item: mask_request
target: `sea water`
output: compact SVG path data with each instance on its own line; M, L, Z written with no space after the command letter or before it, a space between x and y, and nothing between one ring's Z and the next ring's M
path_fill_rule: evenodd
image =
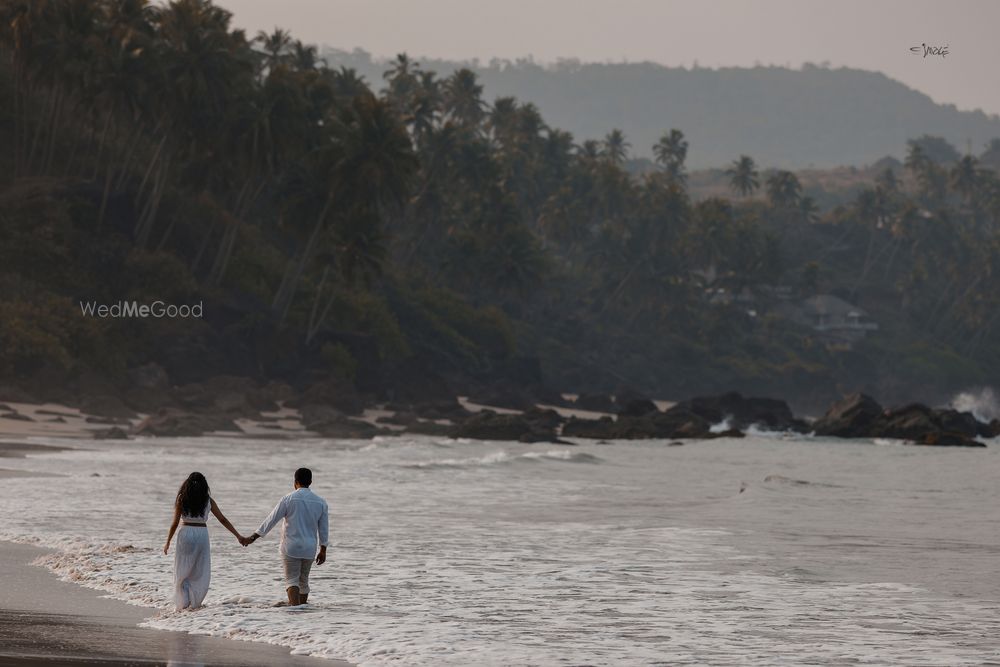
M663 441L531 445L410 436L363 441L309 440L158 439L73 443L88 449L4 460L5 467L48 473L50 477L6 479L0 487L0 538L40 544L58 550L42 562L61 577L158 610L145 626L285 645L300 654L346 659L360 665L710 665L853 664L958 665L1000 661L1000 449L946 449L907 446L891 441L850 441L758 434L738 440L689 441L678 447ZM177 487L191 470L205 473L217 503L240 531L249 535L292 484L292 472L301 465L314 469L313 489L330 503L331 543L326 564L314 567L309 605L301 608L273 608L284 595L276 532L246 548L211 519L213 583L203 609L177 613L170 608L172 557L161 554Z

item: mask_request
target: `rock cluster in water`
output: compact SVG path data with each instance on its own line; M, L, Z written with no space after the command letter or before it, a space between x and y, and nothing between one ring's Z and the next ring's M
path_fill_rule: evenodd
M512 384L496 384L470 391L470 401L496 409L470 410L444 388L421 395L416 382L410 391L399 391L395 401L379 406L383 412L377 419L360 419L373 398L360 394L351 382L324 376L296 387L280 382L259 383L247 377L213 376L201 382L172 386L162 368L153 363L130 371L128 386L122 388L94 378L35 397L12 387L0 387L0 401L28 403L53 402L79 407L89 423L109 426L95 437L124 438L134 435L185 437L223 432L241 433L237 420L248 420L268 434L291 436L300 435L282 424L291 418L311 433L333 438L362 438L409 433L482 440L567 443L563 438L677 440L743 436L747 428L848 438L897 438L914 444L948 446L985 446L976 439L1000 435L1000 422L982 423L970 413L913 404L887 410L866 394L854 394L836 403L812 425L795 417L785 401L731 393L689 399L662 410L649 398L633 392L579 395L574 401L540 387L522 388ZM30 420L9 406L0 404L0 418Z

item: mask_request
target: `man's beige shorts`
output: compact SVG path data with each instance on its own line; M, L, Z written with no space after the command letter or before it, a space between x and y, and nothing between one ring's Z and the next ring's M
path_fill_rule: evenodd
M309 594L309 575L313 561L312 559L295 558L283 555L283 559L285 578L285 588L298 587L300 594Z

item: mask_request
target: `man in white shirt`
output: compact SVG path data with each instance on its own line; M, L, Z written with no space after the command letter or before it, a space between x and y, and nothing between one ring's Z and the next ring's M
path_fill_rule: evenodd
M282 521L280 552L283 558L288 606L306 604L309 592L309 574L314 558L317 565L325 563L328 540L328 506L326 501L311 491L312 473L308 468L299 468L294 474L294 485L295 491L283 497L251 537L245 539L245 546L266 535L278 522ZM317 555L317 541L320 548Z

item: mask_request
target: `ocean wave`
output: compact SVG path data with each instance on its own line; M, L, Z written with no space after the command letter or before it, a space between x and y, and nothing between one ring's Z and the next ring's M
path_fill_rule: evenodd
M992 387L986 387L962 392L952 398L949 405L954 409L964 412L971 412L979 421L987 423L996 418L1000 418L1000 401Z
M510 464L514 463L555 462L584 463L599 463L603 460L598 457L587 453L564 450L551 450L544 452L528 452L521 454L514 454L504 451L496 452L480 457L439 459L435 460L402 464L403 468L420 469L474 468L478 467Z

